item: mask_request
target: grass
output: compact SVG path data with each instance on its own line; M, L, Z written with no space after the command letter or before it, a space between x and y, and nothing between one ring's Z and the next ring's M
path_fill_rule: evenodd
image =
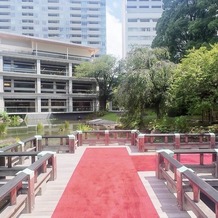
M116 122L118 121L120 116L118 115L120 114L109 112L108 113L101 117L99 118L101 119L108 120Z

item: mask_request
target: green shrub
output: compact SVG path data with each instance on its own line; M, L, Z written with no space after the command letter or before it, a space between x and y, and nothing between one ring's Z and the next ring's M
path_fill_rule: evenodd
M42 123L40 121L37 125L37 134L42 135L44 131L44 127Z
M16 115L10 117L10 121L9 126L16 127L14 126L19 126L20 124L20 119L22 119L18 116L14 116Z
M65 121L61 126L60 124L59 131L62 132L68 132L70 128L70 125L68 121Z
M7 134L7 124L5 123L0 123L0 136L2 136L6 134Z
M0 113L0 117L3 122L10 122L10 120L9 116L7 112L4 111Z
M79 124L77 128L77 130L84 131L89 131L93 130L92 127L88 126L90 125L83 124Z

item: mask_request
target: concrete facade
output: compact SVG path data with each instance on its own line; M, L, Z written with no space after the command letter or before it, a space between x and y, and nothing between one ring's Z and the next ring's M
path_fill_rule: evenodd
M122 54L124 58L133 46L138 46L151 47L152 42L156 35L156 25L158 20L161 16L163 10L162 5L162 0L123 0L123 27L122 31L123 35L123 54Z
M80 1L72 0L1 0L0 3L0 31L10 32L43 38L52 38L84 45L96 47L99 51L98 55L106 54L106 0L78 0Z
M90 47L69 43L66 43L49 39L42 39L34 37L18 35L7 33L0 33L0 110L15 114L39 113L43 112L48 113L91 112L96 111L98 103L98 88L94 78L78 78L74 76L74 67L83 61L90 61L97 51L97 49Z

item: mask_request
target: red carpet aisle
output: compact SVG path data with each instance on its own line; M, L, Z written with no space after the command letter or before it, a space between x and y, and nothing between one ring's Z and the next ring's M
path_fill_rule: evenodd
M135 155L131 156L131 158L136 169L136 171L155 171L156 169L156 155Z
M135 167L130 156L125 148L87 148L67 186L51 218L93 218L97 217L106 218L153 218L158 217L157 213L140 180Z

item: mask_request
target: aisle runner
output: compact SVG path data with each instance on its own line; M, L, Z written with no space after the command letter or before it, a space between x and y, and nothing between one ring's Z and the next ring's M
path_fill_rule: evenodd
M136 168L134 166L130 156L125 148L87 148L67 186L51 218L93 218L97 217L106 218L153 218L158 217L153 205L137 174Z

